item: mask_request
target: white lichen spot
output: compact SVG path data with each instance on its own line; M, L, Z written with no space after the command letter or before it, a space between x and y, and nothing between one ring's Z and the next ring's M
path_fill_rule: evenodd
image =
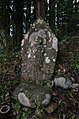
M27 71L24 70L21 72L25 73Z
M38 50L36 49L34 49L33 52L34 53Z
M37 41L38 37L38 33L37 35L38 32L34 32L30 35L29 40L30 45L31 43L31 47L35 45Z
M46 47L46 45L43 46Z
M43 39L43 44L46 44L46 39Z
M22 66L24 66L24 63L22 63Z
M41 52L43 53L43 49Z
M58 42L56 37L54 37L53 40L53 45L52 43L53 50L54 48L57 52L58 50Z
M48 30L48 34L50 38L51 36L51 34Z
M34 60L36 58L34 54L33 58L34 56Z
M40 37L44 39L45 37L46 39L46 35L44 30L42 29L41 28L38 32L38 37Z
M29 53L28 56L28 58L31 58L31 53Z
M47 29L43 29L46 31L47 31Z
M24 44L24 40L23 38L21 45L22 47Z
M24 39L28 39L28 33L24 35Z
M23 48L22 46L22 50L23 52Z
M56 52L58 52L58 49L56 49Z
M32 24L29 25L32 27Z
M57 61L55 60L57 59L53 59L53 62Z
M23 106L30 107L31 107L31 104L29 99L27 99L29 98L25 96L27 95L23 94L25 93L19 92L18 97L18 99L21 105L22 103Z
M22 88L19 90L22 91Z
M53 55L52 58L53 59L54 59Z
M49 48L47 48L47 50L51 50L53 48L51 47Z
M35 28L35 24L34 22L32 26Z
M31 58L31 49L28 49L27 53L27 57L30 58Z
M52 42L52 38L51 39L50 37L49 42Z
M48 55L46 54L48 53L44 53L44 56Z
M41 40L38 41L41 43Z
M43 71L43 68L41 68L41 71Z
M33 50L33 53L35 53L35 50Z
M30 46L32 47L34 44L34 42L32 41Z
M36 29L35 28L32 24L32 29Z
M49 64L51 60L50 61L49 57L46 57L45 61L48 65Z
M29 48L27 52L27 54L31 53L31 49Z
M38 19L36 24L40 23L41 25L43 23L43 19L42 21L40 18Z
M36 31L37 31L36 27L35 30Z

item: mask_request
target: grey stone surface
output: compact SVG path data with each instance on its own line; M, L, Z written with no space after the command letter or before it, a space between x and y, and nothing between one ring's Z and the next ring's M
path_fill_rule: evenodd
M54 82L56 86L62 87L64 89L70 89L68 88L74 89L79 88L79 84L77 83L75 83L75 81L73 77L70 77L70 79L67 79L63 77L58 77L60 78L55 78L53 82Z
M19 85L15 91L14 94L15 100L18 97L19 102L23 105L30 107L30 106L34 108L35 105L40 104L45 105L45 106L49 104L51 99L51 95L50 94L51 90L47 87L41 86L39 84L45 82L45 84L51 81L53 75L54 69L55 64L57 55L58 47L58 41L56 37L52 32L51 30L43 20L42 18L38 18L36 22L34 23L33 24L29 31L25 34L24 39L23 39L21 44L22 50L21 49L22 59L22 80L26 81L29 83ZM30 82L31 80L31 84ZM38 85L37 84L38 81Z
M31 107L31 105L30 100L26 97L25 93L21 92L19 92L17 96L19 101L22 105L27 107Z
M63 88L64 89L69 89L72 84L73 84L72 80L64 78L65 77L58 77L60 78L55 78L54 81L55 85Z
M22 49L22 77L25 79L30 78L28 79L37 80L50 80L52 77L54 70L54 68L56 60L58 48L58 41L56 37L52 32L51 30L43 20L42 18L39 18L33 25L27 33L27 35L26 33L23 40L22 41L22 45L21 43Z
M49 104L51 99L51 95L49 94L45 94L45 98L46 97L42 102L42 105L46 105L45 106Z
M42 86L35 84L36 85L23 83L19 85L16 89L13 94L15 99L17 100L17 98L20 103L21 104L27 107L35 108L36 105L40 104L41 106L41 104L46 106L50 101L51 99L51 89L50 89L47 87ZM46 101L48 102L45 102Z
M75 89L79 88L79 84L77 83L73 83L70 87L70 88Z

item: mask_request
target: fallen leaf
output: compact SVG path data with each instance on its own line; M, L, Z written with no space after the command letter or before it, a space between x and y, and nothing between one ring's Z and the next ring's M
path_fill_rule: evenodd
M58 105L58 104L54 102L55 103L50 104L46 109L47 113L51 113L55 111L57 109Z

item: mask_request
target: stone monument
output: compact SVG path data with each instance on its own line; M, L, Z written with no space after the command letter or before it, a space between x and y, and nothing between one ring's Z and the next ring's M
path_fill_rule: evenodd
M18 97L20 103L28 107L34 107L37 103L46 105L50 102L51 98L51 90L47 87L43 85L41 85L45 83L45 85L50 82L51 82L54 70L54 68L56 60L58 48L58 41L56 37L50 28L44 21L40 16L33 24L29 30L24 36L24 40L23 38L21 45L22 63L22 81L27 82L19 85L14 93L16 96L14 97ZM24 101L27 100L28 104L23 104ZM28 99L26 99L24 100L24 97ZM23 102L22 101L23 99Z

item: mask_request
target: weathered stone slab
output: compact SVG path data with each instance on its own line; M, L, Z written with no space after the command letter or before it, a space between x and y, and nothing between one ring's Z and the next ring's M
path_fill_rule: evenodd
M51 79L54 71L54 68L56 60L58 48L58 41L56 37L52 32L51 30L43 20L42 18L39 18L33 25L27 33L22 41L22 45L21 43L22 49L22 77L25 79L29 79L41 81L39 80L45 80L47 81Z
M14 94L15 99L19 99L17 100L23 105L29 107L33 107L38 104L47 105L50 103L51 97L50 92L51 94L51 89L48 88L43 85L42 86L38 84L44 84L45 82L45 86L51 80L53 75L54 69L55 64L57 55L58 47L58 41L56 37L52 32L51 30L43 20L42 18L39 18L32 26L25 36L24 35L24 39L22 41L22 45L21 43L22 48L21 53L22 51L22 82L24 78L24 81L28 83L25 83L23 86L23 83L18 86L15 91ZM31 84L30 82L31 80Z
M27 83L29 84L23 83L19 85L14 92L14 94L13 94L15 99L17 100L17 98L19 102L23 105L27 107L35 108L37 104L38 106L40 104L41 106L41 104L45 106L49 104L51 100L51 89L50 89L46 87L35 84L33 84L35 85L31 84ZM26 100L27 99L29 100Z

